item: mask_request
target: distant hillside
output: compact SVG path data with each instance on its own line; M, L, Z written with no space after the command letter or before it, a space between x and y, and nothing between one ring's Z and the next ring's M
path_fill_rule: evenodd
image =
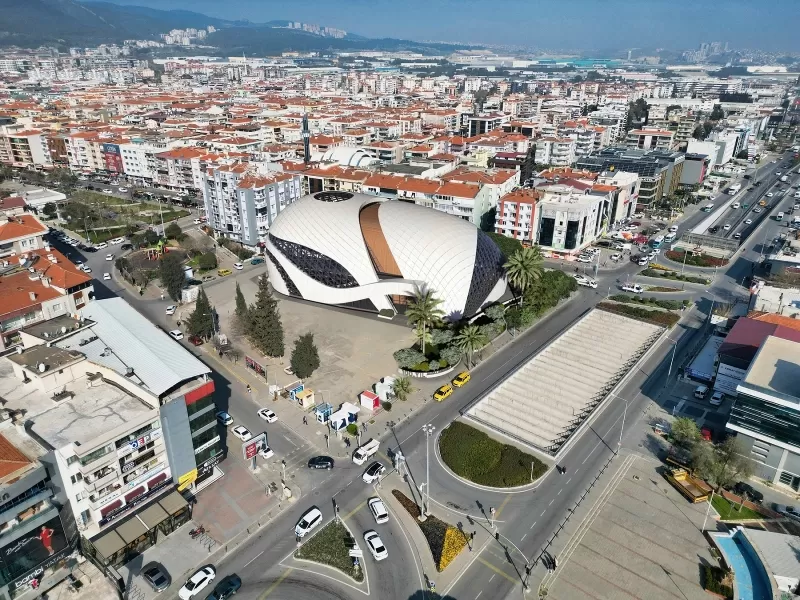
M431 44L393 39L370 39L355 35L339 39L319 36L299 30L285 28L289 21L279 20L262 23L224 20L185 10L161 10L138 6L113 4L106 2L80 2L76 0L0 0L0 46L37 47L43 45L55 45L63 48L92 46L103 43L119 43L128 39L148 39L157 40L159 35L173 29L216 27L219 31L207 37L205 44L217 46L221 54L246 54L255 55L274 54L289 50L303 51L401 49L430 53L450 52L460 47L443 44Z

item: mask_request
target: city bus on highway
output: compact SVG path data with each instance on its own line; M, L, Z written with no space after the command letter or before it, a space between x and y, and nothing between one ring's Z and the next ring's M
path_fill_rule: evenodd
M713 210L714 206L714 204L712 203L708 203L702 210L705 212L709 213Z

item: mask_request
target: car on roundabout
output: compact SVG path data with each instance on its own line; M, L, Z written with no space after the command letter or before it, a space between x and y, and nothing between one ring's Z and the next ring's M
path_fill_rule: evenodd
M378 533L373 530L369 530L364 533L364 539L369 550L375 560L380 561L385 560L388 556L388 552Z
M386 472L386 468L381 462L375 461L369 465L362 475L362 479L365 483L370 484L380 479L380 477Z

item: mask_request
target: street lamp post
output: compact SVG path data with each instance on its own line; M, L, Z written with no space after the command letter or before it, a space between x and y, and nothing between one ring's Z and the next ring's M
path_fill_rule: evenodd
M427 498L423 495L422 510L422 516L426 518L429 509L430 493L430 489L429 468L430 464L429 457L429 447L430 437L434 434L435 428L431 423L422 426L422 429L426 437L426 474L425 493L427 494Z

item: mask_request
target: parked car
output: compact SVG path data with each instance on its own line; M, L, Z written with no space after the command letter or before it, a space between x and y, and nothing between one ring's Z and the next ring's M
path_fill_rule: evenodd
M217 421L224 426L228 426L233 424L234 422L233 418L225 411L221 411L216 414Z
M176 340L182 340L184 336L182 332L181 331L176 329L176 330L169 331L169 335L175 339Z
M379 462L375 461L369 465L362 476L362 479L365 483L370 484L374 482L380 478L386 471L386 467Z
M195 346L199 346L203 344L204 342L203 338L199 336L195 335L191 335L188 339L189 343L190 343Z
M174 305L169 305L166 309L166 315L172 315L176 312L176 308L178 308Z
M104 273L103 274L103 279L104 281L108 281L112 279L111 274L106 272Z
M723 402L725 397L724 393L720 392L721 391L717 391L713 393L711 398L709 402L712 406L720 406Z
M368 500L368 506L377 524L382 524L389 521L389 514L383 501L379 497L374 497Z
M165 568L160 564L152 561L143 567L141 573L146 582L152 587L155 592L161 592L168 588L171 584L171 579Z
M471 377L470 373L467 371L463 371L458 374L452 381L452 385L459 388L463 386L470 381Z
M213 591L205 600L226 600L235 594L241 588L242 582L240 577L234 573L223 578L215 587Z
M109 194L113 194L113 190L108 188L102 190L102 193Z
M238 270L242 270L244 265L240 262L237 262L233 264L233 267Z
M746 496L746 498L754 502L759 503L763 502L763 494L745 482L738 482L733 487L733 492L740 496Z
M610 255L610 260L616 262L622 259L622 255L618 253L617 253Z
M246 442L252 439L252 435L250 431L245 427L240 425L235 427L230 431L243 442Z
M251 266L252 265L256 265L260 264L264 262L264 258L254 257L250 259Z
M268 423L273 423L278 420L277 416L272 410L265 408L261 408L257 413L259 417Z
M214 579L216 575L216 571L213 566L209 565L196 571L186 582L180 589L178 595L181 600L189 600L200 592L210 584Z
M334 459L328 456L316 456L309 459L308 464L308 468L317 469L332 469L334 466Z
M322 512L316 507L311 507L301 518L296 525L295 530L296 535L301 538L305 536L322 522Z
M773 504L773 510L778 513L790 518L800 521L800 513L794 506L779 504L775 503L777 504Z
M379 536L378 533L373 530L368 530L364 535L364 539L368 548L376 561L382 561L388 557L388 552L385 546Z

